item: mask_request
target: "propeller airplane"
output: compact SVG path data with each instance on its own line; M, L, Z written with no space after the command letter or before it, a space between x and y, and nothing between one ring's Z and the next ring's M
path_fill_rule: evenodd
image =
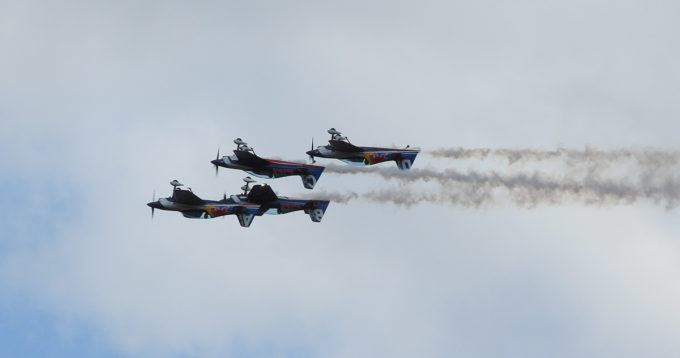
M218 150L216 159L210 161L215 167L216 175L219 167L229 168L242 170L252 175L265 178L277 178L294 175L299 175L302 180L303 186L308 189L313 189L325 167L314 165L262 158L255 154L254 150L245 142L239 137L233 141L237 146L234 151L234 155L220 157Z
M282 214L302 210L309 215L313 222L320 222L329 204L328 200L291 199L286 197L278 197L269 185L254 185L251 190L250 185L255 182L251 177L244 178L245 185L241 187L243 194L231 195L228 199L225 193L223 200L204 200L195 195L190 188L183 189L184 185L175 180L170 183L173 187L173 193L171 197L155 200L155 192L153 201L147 204L152 209L152 219L156 209L181 212L186 218L213 218L228 215L236 215L242 227L249 227L255 216L260 216L264 214Z
M403 149L371 147L362 147L351 144L347 137L343 136L341 132L337 131L334 127L327 131L332 135L328 145L324 146L320 146L315 149L312 139L312 149L306 152L310 157L312 162L315 163L315 157L330 158L338 159L352 164L371 165L387 161L395 161L399 169L404 170L409 170L420 150L419 148L412 148L409 146Z
M227 215L236 215L241 226L245 227L249 227L254 217L260 209L259 205L249 203L235 202L231 199L227 199L225 194L223 200L204 200L200 198L189 188L183 189L184 185L175 180L169 183L173 186L173 191L172 196L155 200L155 191L153 201L146 204L152 209L152 219L155 209L181 212L184 217L191 218L214 218ZM247 182L246 186L250 183Z

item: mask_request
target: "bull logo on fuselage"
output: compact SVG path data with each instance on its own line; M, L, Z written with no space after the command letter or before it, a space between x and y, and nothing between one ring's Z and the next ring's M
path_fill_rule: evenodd
M367 163L372 164L382 162L387 160L387 153L380 153L368 152L364 154L364 158Z
M229 212L229 208L226 206L220 206L222 207L216 206L210 206L206 207L206 212L212 217L216 217L225 215Z

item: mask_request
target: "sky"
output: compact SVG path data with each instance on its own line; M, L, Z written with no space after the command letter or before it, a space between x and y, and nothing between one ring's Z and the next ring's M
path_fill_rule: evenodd
M312 139L320 146L329 136L325 130L335 126L356 145L422 147L413 169L519 173L547 172L557 178L581 173L567 163L435 158L427 152L444 148L585 149L651 148L677 154L679 129L678 2L594 1L450 1L240 2L218 1L0 1L0 183L5 190L0 206L0 356L203 357L353 357L360 356L573 357L678 357L680 328L680 236L678 208L649 200L600 204L568 199L521 206L497 188L497 199L478 208L433 201L407 206L359 197L345 203L332 202L320 224L300 213L255 218L251 228L241 228L235 218L190 221L177 213L157 211L152 221L146 202L170 194L169 180L178 179L207 200L238 192L244 173L222 169L216 177L210 159L233 148L232 139L242 137L262 156L304 161ZM304 190L297 177L264 181L286 196L385 190L441 194L456 188L451 183L405 182L372 174L347 175L326 171L313 191ZM623 163L606 173L624 181L640 177L639 167ZM650 175L675 180L677 165L654 169Z

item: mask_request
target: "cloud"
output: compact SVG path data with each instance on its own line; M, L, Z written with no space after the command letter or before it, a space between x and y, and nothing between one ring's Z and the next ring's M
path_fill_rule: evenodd
M332 203L320 225L301 215L261 217L246 231L230 218L195 222L164 211L150 221L147 203L153 191L163 196L171 179L181 179L203 197L212 198L238 190L242 173L223 171L216 178L210 162L218 146L227 151L234 137L243 137L262 155L298 158L333 125L361 145L409 144L422 147L519 148L596 145L604 149L634 145L676 149L678 107L672 91L678 80L673 74L674 5L643 9L633 3L494 4L418 3L268 4L101 4L12 2L0 15L0 42L10 55L0 58L0 120L1 181L20 194L4 205L0 226L14 228L3 238L0 283L3 293L24 299L63 321L75 320L78 330L102 332L102 344L125 356L451 356L610 356L633 355L676 356L678 275L675 215L642 201L633 206L594 208L570 203L528 211L502 205L477 211L421 203L409 209L368 202ZM343 176L327 171L313 193L382 191L388 179L378 176ZM298 178L269 181L282 196L302 191ZM422 156L414 170L442 164ZM434 171L465 173L455 162ZM507 183L504 171L489 182ZM31 208L21 207L24 193Z

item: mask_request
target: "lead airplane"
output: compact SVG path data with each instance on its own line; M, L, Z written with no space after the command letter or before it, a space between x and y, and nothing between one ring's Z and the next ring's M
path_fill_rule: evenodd
M277 178L295 175L300 176L304 187L312 190L322 174L325 167L314 165L262 158L256 155L251 147L239 137L233 141L237 146L234 151L234 155L220 157L218 149L217 158L210 162L215 165L216 175L219 167L243 170L252 175L265 178Z
M250 190L250 184L255 182L251 177L244 178L246 185L242 186L243 193L227 198L225 193L223 200L204 200L195 195L190 188L182 189L183 185L174 179L170 184L174 187L172 196L148 203L152 210L152 217L156 208L161 210L178 211L188 218L213 218L226 215L236 215L241 226L249 227L255 216L261 216L265 214L284 214L301 210L308 214L313 222L320 222L329 204L328 200L291 199L286 197L278 197L268 185L256 185Z
M202 218L200 219L214 218L227 215L234 215L238 218L239 224L243 227L249 227L254 217L260 211L260 206L256 204L250 203L237 202L232 199L228 199L225 194L222 200L205 200L200 198L192 192L191 188L186 187L175 179L169 183L173 186L173 191L172 196L155 200L147 204L152 209L152 219L154 214L154 209L180 212L184 217L191 218ZM250 183L246 180L246 186Z
M356 146L350 143L347 137L343 136L341 132L337 131L334 127L327 131L332 135L328 145L324 146L320 146L315 149L312 140L312 150L305 152L310 156L311 160L315 163L314 157L333 158L342 160L351 164L356 164L371 165L387 161L395 161L399 169L404 170L409 170L420 150L419 148L412 148L409 146L403 149L371 147Z

